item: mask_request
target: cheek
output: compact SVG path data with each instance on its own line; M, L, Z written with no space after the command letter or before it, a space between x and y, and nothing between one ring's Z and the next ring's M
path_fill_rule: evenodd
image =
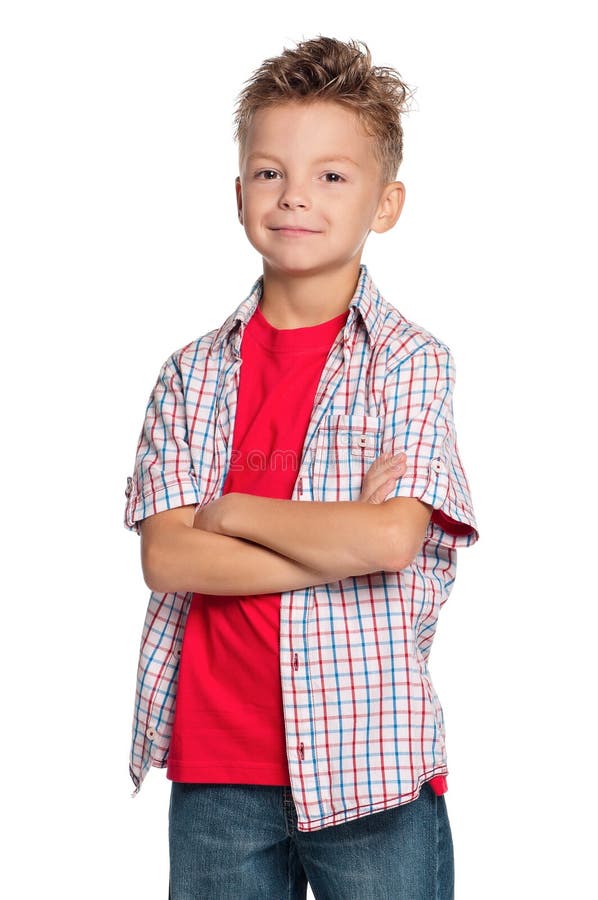
M326 204L326 206L332 216L345 226L347 230L351 230L360 231L369 222L371 201L370 197L362 197L361 194L353 194L349 197L342 197L335 201Z
M252 196L248 198L245 209L245 214L247 221L253 228L266 229L268 218L272 213L274 202L273 198L268 198L262 195L257 198Z

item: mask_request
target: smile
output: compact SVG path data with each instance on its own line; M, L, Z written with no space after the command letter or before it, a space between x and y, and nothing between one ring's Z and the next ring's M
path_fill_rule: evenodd
M272 229L283 236L296 237L307 235L316 234L320 232L317 232L299 228L277 228L279 229Z

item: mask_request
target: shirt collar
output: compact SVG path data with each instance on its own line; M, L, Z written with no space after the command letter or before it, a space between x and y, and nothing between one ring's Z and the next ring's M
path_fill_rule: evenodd
M385 302L370 276L366 263L359 266L359 276L353 296L349 304L349 314L344 328L343 341L349 341L358 314L368 333L373 346L376 341L383 323ZM233 354L238 356L244 329L254 313L263 292L263 275L260 275L253 285L248 295L217 331L210 347L210 353L215 353L224 341L232 346Z

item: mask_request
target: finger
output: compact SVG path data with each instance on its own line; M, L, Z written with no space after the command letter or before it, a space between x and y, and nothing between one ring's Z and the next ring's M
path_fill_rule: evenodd
M381 485L388 479L395 479L402 476L406 472L407 468L406 460L402 460L394 463L382 466L377 470L370 470L366 475L364 479L369 487L373 489Z
M378 492L384 487L386 482L393 483L407 471L407 462L406 455L402 453L395 456L388 452L376 458L366 473L363 480L361 495L367 502L382 502L381 496Z
M369 502L380 503L384 502L390 493L396 482L396 479L392 478L384 481L373 493L370 497Z
M372 464L372 466L376 465L381 466L392 464L392 462L397 460L397 459L406 456L402 453L395 455L389 451L382 454L376 458Z
M379 492L380 497L379 502L382 503L386 501L393 493L394 488L396 485L396 479L392 479L384 483Z
M384 454L376 459L371 465L366 474L380 474L384 475L389 470L393 470L398 467L406 466L406 458L405 454L401 454L398 456L393 456L390 454Z
M361 496L367 502L382 502L382 500L390 488L395 486L401 477L401 474L394 474L391 478L387 476L382 479L371 479L362 486Z

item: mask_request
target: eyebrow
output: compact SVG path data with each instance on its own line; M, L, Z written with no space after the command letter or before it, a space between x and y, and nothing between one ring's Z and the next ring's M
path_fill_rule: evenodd
M337 156L327 156L314 161L317 165L326 162L348 162L356 166L358 165L352 158L342 155ZM271 159L277 162L281 162L276 156L263 152L253 152L246 158L249 160L255 158L262 158Z

